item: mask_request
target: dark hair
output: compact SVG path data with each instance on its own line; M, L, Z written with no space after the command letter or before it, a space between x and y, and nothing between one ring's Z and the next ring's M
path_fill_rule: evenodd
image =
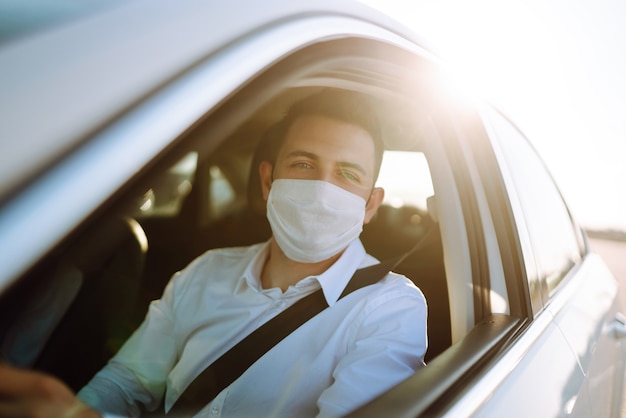
M331 88L327 88L320 92L309 96L295 103L278 123L271 127L267 135L267 141L263 155L263 159L274 164L289 129L297 119L303 116L322 116L359 126L369 133L374 143L374 181L378 177L384 149L379 118L371 97L364 94L352 91Z

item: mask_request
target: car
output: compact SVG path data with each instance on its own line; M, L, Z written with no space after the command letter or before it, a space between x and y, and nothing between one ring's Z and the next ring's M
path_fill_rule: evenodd
M618 284L600 258L590 250L585 233L572 216L546 166L520 130L498 110L450 80L449 69L413 31L360 3L324 0L288 1L141 0L130 2L93 2L93 8L41 16L10 9L23 19L1 33L0 54L0 344L3 362L53 374L78 391L110 358L141 321L150 301L159 297L170 277L207 249L261 242L270 236L253 166L263 154L262 136L296 100L328 87L351 90L371 95L382 118L386 150L378 184L387 190L383 206L361 235L367 251L381 260L400 255L422 240L425 244L406 258L395 270L409 277L423 292L429 305L427 366L351 414L355 417L378 416L594 417L619 416L623 394L625 321L617 297Z

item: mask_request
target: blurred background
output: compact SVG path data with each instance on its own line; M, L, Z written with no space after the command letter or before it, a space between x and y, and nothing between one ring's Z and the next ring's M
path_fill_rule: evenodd
M414 30L451 68L457 77L498 107L523 131L539 152L551 170L572 210L582 226L598 235L626 240L626 23L626 3L622 0L477 0L469 2L460 0L361 0L367 4L385 12Z

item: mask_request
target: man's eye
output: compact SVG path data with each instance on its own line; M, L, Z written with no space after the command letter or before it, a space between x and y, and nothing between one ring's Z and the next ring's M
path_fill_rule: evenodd
M312 167L309 163L305 162L297 162L293 164L294 167L299 168L308 169Z
M355 182L359 181L359 178L351 172L347 171L341 171L340 174L344 178L353 182Z

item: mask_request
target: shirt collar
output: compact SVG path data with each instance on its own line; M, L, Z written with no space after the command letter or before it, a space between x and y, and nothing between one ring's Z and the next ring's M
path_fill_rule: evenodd
M375 264L376 260L372 257L368 256L360 240L356 238L345 250L336 262L328 269L323 273L317 277L327 302L329 306L333 306L337 301L348 283L358 268L364 267L370 265Z
M263 267L269 255L270 243L271 239L263 243L255 245L256 249L252 258L251 258L244 271L241 278L252 288L260 292L263 290L261 284L261 278Z
M301 280L300 283L312 277L318 281L328 305L333 306L338 300L340 296L357 269L378 263L376 259L368 255L359 239L355 239L348 246L334 264L323 273L317 276L310 276ZM248 285L258 291L262 291L261 280L262 269L269 254L270 243L271 239L260 245L244 271L243 276Z

